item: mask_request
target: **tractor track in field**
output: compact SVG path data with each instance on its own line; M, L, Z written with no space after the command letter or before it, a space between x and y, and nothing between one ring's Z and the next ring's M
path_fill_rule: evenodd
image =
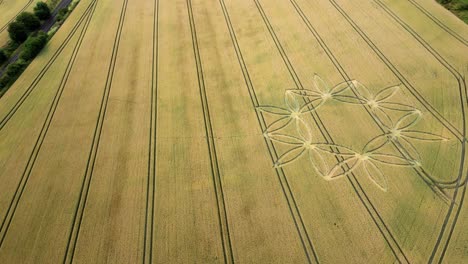
M328 47L314 27L311 24L307 17L300 8L295 0L291 0L291 2L294 6L308 28L317 40L331 61L342 77L346 81L350 81L351 79L344 69L344 68L339 62ZM429 173L422 168L413 168L416 173L424 182L430 188L438 195L445 200L448 199L442 189L448 188L444 186L439 186L446 184L454 184L457 180L449 182L442 182L438 181L432 177ZM382 132L385 132L383 128L372 114L368 106L363 106L366 111L376 124ZM409 153L403 147L393 143L394 148L404 157L408 156L404 153ZM351 87L354 94L357 96L357 92L355 91L354 87ZM459 82L460 88L463 83ZM464 141L458 140L462 143ZM463 104L461 108L464 108Z
M447 250L453 233L463 206L467 189L468 181L468 171L463 182L463 183L458 182L457 185L460 186L463 184L463 189L462 193L456 214L449 232L447 240L441 253L440 259L439 259L438 263L440 264L445 256ZM468 90L465 89L465 97L467 105L468 105ZM454 196L458 195L459 188L456 188L454 192ZM453 210L454 204L451 204L449 211ZM448 219L451 213L452 212L449 212L447 218ZM462 77L464 82L466 83L466 81L464 77ZM465 143L467 142L465 139Z
M408 0L408 2L409 2L419 10L426 16L441 28L456 39L466 46L468 46L468 41L466 40L461 36L449 27L442 22L436 17L428 11L420 4L417 1L413 0Z
M319 263L319 260L309 236L301 214L298 207L293 193L283 168L274 168L290 211L290 213L295 225L309 263L311 263L311 256L313 257L315 262ZM230 18L229 13L225 5L224 0L219 0L225 19L241 70L243 74L245 83L246 83L251 101L254 108L255 109L260 105L244 59ZM264 138L270 157L273 162L278 158L278 155L274 145L271 140ZM256 114L257 119L262 130L263 131L268 127L262 113L255 110Z
M456 68L448 62L428 43L414 30L392 11L389 7L379 0L372 0L375 2L391 17L410 34L429 52L454 76L458 83L461 103L463 123L463 137L466 138L466 119L465 102L467 98L463 99L463 91L466 91L466 84L462 74L456 70ZM435 256L439 249L440 244L447 225L456 202L455 203L458 193L458 188L463 185L464 187L461 200L451 226L448 237L442 250L439 260L440 263L443 259L446 251L450 242L451 235L456 225L462 206L466 189L466 180L460 181L463 176L463 165L465 161L465 156L464 158L465 150L462 151L461 163L459 171L459 174L455 180L445 184L456 184L453 199L451 202L450 207L443 224L429 261L430 263L434 261ZM465 148L466 141L462 141L462 148Z
M463 134L452 124L443 116L429 103L426 100L417 90L405 77L397 68L385 55L366 34L348 15L334 0L328 0L332 5L345 19L369 46L372 50L403 85L424 107L431 114L448 130L461 142L464 140Z
M76 58L80 50L82 42L85 36L92 17L94 12L93 8L85 12L88 16L72 54L68 63L65 73L62 78L58 89L49 110L43 125L27 163L24 171L19 182L14 195L10 203L5 216L0 227L0 248L2 245L7 233L16 211L16 209L20 201L29 179L33 168L49 129L51 123L54 116L62 94L67 83ZM90 4L90 9L94 4Z
M417 174L425 181L425 183L437 193L445 187L439 185L453 184L458 181L458 177L455 181L445 182L439 182L430 175L421 167L421 171L417 170ZM381 59L385 63L389 69L393 71L391 67L397 68L389 62L389 65L381 56L377 53L381 53L384 56L381 52L364 32L363 30L352 21L348 21L359 34L363 39L371 48ZM440 123L452 133L462 145L461 156L462 158L465 157L464 143L465 141L465 115L463 112L463 131L460 135L456 134L447 126L443 123L437 117L438 112L436 113L425 107L427 111L433 115ZM463 101L463 96L462 87L466 87L465 82L461 75L459 80L455 73L451 71L457 79L459 88L461 95L461 100ZM335 8L344 16L345 16L346 21L349 17L346 12L337 4L336 4ZM395 76L401 81L400 77L394 71ZM421 103L423 102L416 96L414 97ZM464 113L464 105L462 102L462 109ZM437 187L437 189L433 189L432 184ZM460 170L459 175L462 174L462 170ZM404 82L405 87L408 87ZM374 45L376 49L371 46ZM464 163L462 159L461 164ZM421 41L420 43L424 45ZM434 56L432 52L430 53ZM414 95L411 91L410 92ZM459 168L462 169L462 167Z
M440 254L440 257L438 261L439 264L442 263L449 245L452 236L459 217L464 202L468 183L468 174L466 178L465 177L464 185L456 213L452 222L452 224L450 228L446 242ZM449 218L452 212L453 208L455 204L453 203L452 203L446 218L446 221L444 221L444 227L442 228L445 228L447 221ZM430 263L434 261L434 257L437 249L438 249L438 245L436 245L429 261ZM456 188L454 196L458 194L459 188ZM439 236L440 238L443 234L443 233L441 229L441 233Z
M288 207L302 244L306 256L309 263L312 263L312 257L315 263L319 263L318 257L307 230L300 212L295 198L283 168L275 168L275 171ZM234 49L236 53L236 56L244 78L244 80L248 90L252 105L255 111L258 122L262 131L266 131L267 125L263 114L255 109L260 105L247 67L230 18L228 10L225 4L224 0L219 0ZM264 140L268 150L272 163L279 157L272 141L264 137Z
M377 227L397 260L401 263L400 259L404 259L404 261L409 262L406 256L375 207L364 190L354 173L350 175L346 176L352 187L362 204L366 209L374 223ZM261 5L258 0L254 0L270 33L287 68L294 82L299 89L305 89L296 73L296 72L278 38ZM313 119L327 143L336 144L320 117L317 111L313 111L311 114ZM334 156L339 163L343 161L342 157ZM350 168L346 165L344 169L348 169ZM337 149L333 152L340 153Z
M335 66L340 72L340 73L345 80L349 80L350 79L344 70L343 70L341 65L337 61L338 65L337 66L329 54L329 56ZM436 182L423 168L421 172L420 172L415 168L416 173L424 180L423 176L420 174L425 174L427 178L429 178L433 183ZM463 149L461 154L462 158L459 173L459 177L463 171L464 154L465 152ZM314 32L314 37L316 33L317 34L316 38L320 38L319 34ZM458 83L459 81L459 85L461 88L460 82L461 81L457 78ZM316 31L314 30L316 29L311 29L309 24L308 27L310 28L308 29ZM370 110L366 109L367 112L372 116L369 111ZM404 155L403 154L402 151L399 150L400 154ZM309 22L304 20L306 24L311 22ZM462 105L462 109L464 109L463 103ZM327 55L328 54L330 53L326 51ZM292 3L295 0L291 0ZM340 71L339 67L340 68L342 69ZM397 149L399 148L396 145ZM333 56L332 53L331 56ZM430 184L430 183L431 182L427 183Z
M87 16L92 5L96 0L94 0L83 13L70 32L46 64L21 96L18 100L8 112L0 121L0 131L2 130L26 100L29 96L35 89L44 76L48 71L73 37L78 29L85 19L86 15Z
M341 7L335 0L329 1L388 68L437 121L453 134L462 145L460 166L457 179L441 183L445 185L454 185L455 191L430 259L429 264L435 261L442 262L462 208L467 187L468 176L463 180L464 167L466 156L466 126L465 105L468 101L466 82L464 77L428 43L414 30L392 11L381 0L372 0L411 35L454 76L458 83L463 117L463 132L459 130L430 104L405 77L368 36ZM78 31L81 31L58 89L52 101L50 108L4 219L0 227L0 249L5 238L31 174L66 85L97 5L98 0L93 0L66 38L44 67L8 113L0 121L0 131L4 128L38 85L43 77ZM190 27L206 136L218 214L225 263L234 263L234 257L221 175L219 167L213 130L205 84L202 61L199 49L194 15L191 0L186 0ZM146 204L144 234L143 263L153 263L153 253L154 215L156 186L158 98L158 70L159 0L154 0L151 95L149 99L151 103L148 154L148 171L146 191ZM107 111L107 105L112 86L121 37L126 15L128 0L123 0L123 5L115 38L102 99L86 168L63 262L72 263L85 210ZM382 235L397 261L401 263L409 263L408 259L390 230L353 172L348 179L358 197ZM301 215L293 193L283 168L274 168L309 263L315 261L319 264L319 259ZM237 58L260 128L264 131L267 125L263 114L255 109L260 105L232 23L224 0L219 1ZM293 81L299 89L304 89L303 85L261 5L259 0L254 1ZM351 80L343 67L303 12L295 0L290 1L345 82ZM413 0L408 0L425 15L449 34L466 46L467 41L444 24ZM329 143L334 143L333 139L318 113L310 113L325 140ZM264 138L270 156L273 161L277 160L278 156L274 143ZM423 169L414 168L417 174L427 183L421 173L431 180L436 181ZM375 122L375 118L369 111L368 107L363 106ZM462 199L457 205L456 197ZM336 156L337 162L344 159ZM400 154L405 155L397 147ZM447 236L447 241L441 241ZM441 257L435 260L436 255ZM33 0L23 9L27 8ZM84 23L83 29L79 30Z
M186 0L190 25L193 48L196 65L200 97L201 101L204 120L206 137L211 166L211 170L216 198L222 244L225 263L235 263L232 248L232 243L229 229L229 225L221 176L220 173L213 130L211 122L210 112L208 102L205 86L203 67L200 55L197 35L195 21L193 13L191 0Z
M441 56L427 44L426 46L424 40L416 34L412 34L411 30L407 29L410 27L404 27L406 31L419 41L436 59L452 73L459 83L461 106L462 104L463 128L463 138L461 141L462 145L461 162L457 179L457 186L461 186L461 179L463 175L463 168L465 161L466 149L465 145L466 141L466 120L462 88L461 83L465 84L465 79L458 72L450 70L449 66ZM441 241L454 208L459 189L456 188L447 214L432 253L429 262L433 262L437 251L440 245ZM371 46L370 42L378 49L364 32L346 13L334 0L330 0L335 7L367 43ZM459 211L457 212L453 220L449 236L450 237L456 224L458 219ZM442 261L444 255L450 241L448 238L441 254L439 261ZM466 178L464 183L463 198L466 188ZM461 211L461 205L457 208ZM404 26L404 23L399 25ZM366 38L370 41L368 42L365 38ZM397 22L403 22L397 20ZM466 94L466 87L465 89L464 88ZM372 49L376 52L376 50Z
M458 83L458 87L460 96L462 112L463 122L463 139L459 142L464 143L466 136L466 116L465 105L463 95L463 90L466 93L467 88L465 80L462 74L450 63L441 55L410 26L386 5L386 4L379 0L372 0L380 6L383 11L384 11L407 32L413 36L413 38L417 40L439 63L451 73ZM441 184L452 184L457 182L458 178L454 180L449 182L444 182Z
M105 119L109 97L111 91L119 47L126 15L127 8L129 0L123 0L118 25L113 44L112 53L108 69L104 90L102 95L100 107L89 154L78 201L77 202L65 254L64 256L63 263L72 263L81 226L90 188L101 137Z
M152 56L151 94L150 101L151 112L150 110L150 120L149 147L148 150L148 177L147 182L146 205L145 222L143 256L143 263L150 264L153 262L152 254L153 248L154 213L155 196L156 188L156 159L157 154L156 150L157 132L158 106L157 102L158 94L158 70L159 62L158 64L159 52L159 0L155 0L154 3L153 17Z
M340 63L333 54L330 48L326 44L320 35L312 25L295 0L291 0L291 2L302 19L310 31L324 50L330 60L340 74L344 81L351 81L351 79ZM441 190L439 186L435 187L433 184L436 182L422 167L420 172L417 168L413 168L418 175L425 183L430 188L438 195L442 196L442 198L445 198L445 194ZM363 105L363 106L366 111L376 124L382 132L385 132L383 128L379 123L375 116L371 114L370 107ZM399 154L406 158L407 151L402 147L392 142L393 147L399 152ZM351 89L354 95L357 96L357 93L354 86L352 84Z
M316 29L314 28L309 20L295 0L290 0L290 1L305 24L314 37L325 52L332 63L343 79L345 81L350 81L351 79L347 73L344 68L338 60L333 54L331 50L322 38ZM399 253L404 260L409 263L408 259L388 227L367 196L364 191L363 191L366 198L375 213L376 213L377 219L369 212L374 222L378 227L381 231L384 236L388 244L390 240L397 248ZM369 107L363 105L363 107L381 131L384 131L381 125L379 124L374 115L371 114ZM402 151L397 145L393 143L393 145L398 152L404 157L404 150ZM423 176L419 172L415 167L415 172L424 180ZM358 95L354 87L351 87L352 92L356 95ZM378 223L380 222L387 234L384 233Z
M419 43L423 46L425 50L429 52L439 63L451 73L458 83L459 97L460 95L462 114L463 120L462 137L460 141L462 144L466 136L466 121L465 106L463 98L463 91L467 89L466 84L461 73L439 53L413 29L406 23L395 13L386 5L380 0L373 0L376 4L380 6L382 10L386 13L408 33Z
M0 28L0 33L2 33L6 28L7 30L8 25L14 21L18 15L22 13L24 11L32 4L34 0L30 0L19 12L15 15L4 25Z
M451 71L448 63L429 45L425 45L426 42L409 27L404 27L406 31L407 31L435 57L439 60L439 62L447 68L455 77L459 81L460 97L462 107L463 127L462 139L458 138L462 144L462 148L460 166L456 186L461 186L461 179L463 175L463 167L465 162L466 148L466 116L463 97L462 84L465 85L465 80L463 76ZM334 0L329 0L338 12L340 13L371 48L376 54L383 54L364 32L349 16ZM459 188L456 188L453 195L449 208L437 240L428 263L432 263L438 250L445 231L456 203L456 199L458 194ZM451 226L447 240L443 250L442 250L439 262L441 262L444 256L460 213L461 205L459 205ZM466 184L468 176L463 183L464 186L462 195L463 199L466 191ZM389 63L392 67L397 68L384 56L387 61L385 64ZM398 19L397 22L402 23ZM466 87L465 89L465 97L466 95ZM404 26L404 23L399 25ZM462 204L463 200L459 202ZM386 9L381 6L385 11ZM381 58L383 62L385 60Z
M305 24L314 37L325 52L332 63L343 79L345 81L350 81L351 79L344 68L338 60L333 54L331 50L314 27L308 18L304 13L295 0L290 0L290 1ZM445 194L439 186L435 185L435 180L423 169L414 168L414 170L417 174L431 190L443 199L446 200L448 199ZM363 105L364 110L365 110L380 130L380 131L385 132L383 128L379 123L375 116L371 112L370 106ZM393 142L392 144L396 151L401 155L406 158L408 158L406 153L409 153L403 147L398 145ZM354 85L351 85L351 90L356 97L358 95ZM391 234L390 237L394 237Z

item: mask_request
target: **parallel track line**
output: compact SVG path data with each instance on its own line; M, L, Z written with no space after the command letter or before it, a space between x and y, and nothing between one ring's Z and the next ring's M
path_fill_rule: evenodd
M275 171L284 196L288 206L290 214L295 226L309 264L310 262L319 263L319 259L311 240L310 239L306 228L292 191L289 184L286 174L282 168L275 168ZM267 124L262 113L255 109L260 106L258 98L241 50L239 43L226 6L224 0L219 0L231 39L244 79L251 101L253 107L255 111L258 122L262 131L266 131ZM264 138L265 143L272 162L275 162L278 158L278 154L272 141Z
M150 106L151 108L148 158L148 175L147 186L146 205L145 228L143 254L143 263L151 264L153 261L153 243L154 221L155 194L156 190L156 173L157 155L156 148L157 134L158 104L157 100L158 96L158 72L159 36L159 0L155 0L153 14L154 15L153 22L153 28L152 63L151 90Z
M405 260L406 257L398 244L393 238L393 236L380 216L380 215L368 197L354 173L346 176L362 204L364 206L379 230L395 256L400 263L399 255L402 255ZM256 2L263 19L266 25L269 29L270 33L287 68L294 82L299 89L304 89L304 88L294 68L274 30L258 0L253 0ZM334 144L334 141L321 119L317 111L312 111L311 115L325 140L329 143ZM337 162L342 162L343 158L335 155ZM346 165L343 169L346 170L350 168ZM336 148L335 152L339 152ZM305 103L308 103L307 99ZM396 250L394 247L396 244ZM391 239L391 243L389 239Z
M466 138L466 123L465 102L463 90L466 90L466 84L461 73L433 48L430 44L405 22L384 3L379 0L372 0L376 3L397 23L416 40L444 67L451 73L458 83L459 89L462 112L463 124L463 138ZM430 257L429 262L430 263L434 262L436 255L439 250L440 244L445 232L447 225L456 202L458 191L456 190L452 199L449 210L442 226L437 240ZM439 264L443 260L446 251L450 242L451 235L456 225L460 211L462 207L458 206L455 217L452 222L448 237L442 250L439 257ZM457 190L461 184L465 185L465 180L462 184L461 178L463 175L463 166L465 159L462 154L460 165L459 173L456 179L449 183L455 183ZM462 148L465 148L466 140L462 142ZM462 194L462 198L461 202L462 204L466 187Z
M88 14L87 20L81 32L78 40L61 81L59 88L50 107L46 118L40 132L22 175L8 208L5 216L0 227L0 248L3 244L3 243L15 214L17 208L27 184L44 141L47 135L49 128L54 116L62 95L67 83L78 53L80 50L81 44L86 34L93 13L92 12Z
M193 13L191 0L187 0L187 4L192 40L194 54L196 66L199 90L204 120L206 137L210 161L215 194L216 198L222 244L225 263L234 263L234 257L232 249L232 243L230 235L229 226L222 181L219 168L215 142L214 137L209 108L205 85L203 69L198 43L195 21Z
M79 238L79 234L91 184L96 160L100 143L101 136L107 111L109 96L111 91L119 47L126 15L128 0L123 0L118 26L115 36L112 50L112 54L109 66L104 90L102 96L101 103L90 150L79 197L75 210L71 229L63 261L64 264L72 263L77 243Z
M365 33L334 0L328 0L335 8L346 20L364 40L371 48L385 63L390 68L396 68L385 56ZM462 185L461 179L463 175L464 166L466 154L466 124L463 99L463 91L460 90L461 93L460 98L462 102L463 120L463 132L460 138L454 134L459 140L462 144L461 158L458 176L457 179L457 187ZM452 213L453 209L456 204L456 197L457 197L459 188L456 188L454 192L450 206L448 212L446 216L434 248L429 259L429 263L433 262L438 249ZM457 212L450 231L449 232L449 238L450 238L456 223L459 212ZM448 246L449 239L447 242L443 249L442 254L439 261L442 261L444 255L444 251ZM418 38L416 34L412 34L420 43L424 45L422 38ZM434 49L432 55L438 59L442 58L437 56ZM397 77L400 78L401 73L397 72L394 72ZM463 77L462 79L462 83L466 83ZM463 194L464 192L467 186L464 186ZM441 64L444 60L440 60ZM382 58L379 54L383 55ZM424 46L427 48L430 46ZM468 178L465 179L465 183ZM462 89L460 85L460 89ZM465 91L466 94L466 88Z
M403 85L424 107L427 111L433 115L445 128L450 131L452 135L456 137L459 141L463 141L463 134L452 124L433 107L418 91L406 78L398 69L385 55L367 35L346 13L334 0L328 0L335 8L345 19L361 37L372 50Z
M449 27L442 22L436 17L428 11L420 4L417 1L413 0L407 0L426 16L441 28L449 34L455 38L463 44L463 45L468 46L468 41L466 40L461 36Z

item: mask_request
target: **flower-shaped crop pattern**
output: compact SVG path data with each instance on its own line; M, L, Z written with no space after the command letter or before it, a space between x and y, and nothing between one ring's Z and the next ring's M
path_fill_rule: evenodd
M314 168L320 175L324 175L330 169L323 155L323 148L328 144L324 143L315 143L313 140L312 131L306 122L301 119L297 119L296 126L297 136L278 133L265 133L264 136L272 141L290 146L292 147L289 149L280 156L278 158L274 165L277 168L282 167L295 161L305 154L308 154L310 160Z
M347 103L364 105L369 107L372 112L374 116L376 116L379 122L380 123L387 122L385 123L391 122L391 118L386 111L391 110L391 111L408 112L414 111L417 109L412 106L400 103L390 101L391 98L398 92L400 88L398 85L385 88L374 94L365 86L357 81L352 80L352 86L357 94L353 95L345 95L337 97L336 99L342 102Z
M257 110L265 114L272 115L277 118L269 125L268 125L264 133L272 133L279 130L283 129L293 121L297 122L301 119L301 115L315 111L317 107L321 105L318 98L313 99L307 102L303 101L302 104L296 94L288 90L285 93L285 100L286 108L274 106L258 106Z
M290 124L293 120L297 120L301 118L301 115L315 111L326 102L331 99L335 99L341 96L341 94L350 88L351 82L344 82L332 87L328 86L323 79L321 79L318 75L314 75L314 90L304 89L290 89L285 92L285 99L286 108L274 106L258 106L257 110L266 114L272 115L278 118L268 126L264 132L271 133L280 130Z
M324 178L327 180L333 180L350 174L361 168L362 170L372 182L384 191L388 191L388 183L386 178L379 165L385 165L409 167L416 165L412 161L392 154L379 152L383 145L371 140L364 148L361 152L356 152L348 148L341 146L335 146L327 150L334 154L341 157L341 161L331 168Z
M415 167L421 166L421 158L412 141L447 141L444 137L432 133L411 129L422 118L422 112L414 107L409 105L395 102L394 97L399 90L399 86L393 86L385 88L373 94L362 84L356 81L346 81L332 87L328 85L318 75L314 75L314 87L310 89L294 89L286 90L284 101L286 107L268 106L260 106L256 109L262 113L273 117L263 132L265 137L275 143L281 144L287 148L274 162L274 167L279 168L291 164L304 156L308 156L311 163L316 172L327 180L334 180L358 171L364 174L383 191L388 191L388 182L381 168L383 166L392 166ZM322 142L314 138L311 127L306 121L304 114L314 112L327 102L332 100L339 102L366 106L379 125L383 129L383 133L369 140L360 151L355 151L350 148L337 144ZM390 153L395 151L386 147L390 143L394 144L402 155L398 156ZM291 123L295 124L295 129L284 129ZM396 122L392 121L397 118Z
M375 142L392 142L394 143L406 152L410 159L412 159L416 165L420 166L421 161L421 157L416 148L411 141L421 141L425 142L444 141L448 141L448 138L428 132L421 131L409 129L418 123L422 116L422 112L418 110L414 110L400 117L396 123L392 122L391 119L387 122L382 123L386 132L379 136L374 139Z
M337 99L343 96L343 94L351 87L352 83L351 81L347 81L340 83L334 87L330 87L322 78L315 74L313 78L314 82L314 89L311 90L307 89L291 89L286 91L299 96L305 98L309 99L311 104L314 100L315 109L317 108L326 102L332 99Z

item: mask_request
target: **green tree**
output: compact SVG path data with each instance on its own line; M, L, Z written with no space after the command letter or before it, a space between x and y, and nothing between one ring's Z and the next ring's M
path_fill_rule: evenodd
M10 78L7 76L2 76L4 77L0 78L0 92L3 88L7 87L8 83L10 82Z
M13 78L15 79L23 72L27 65L27 63L26 62L22 60L18 60L18 61L8 66L6 71L6 75L13 79Z
M11 41L12 40L18 43L22 43L23 42L27 39L28 35L28 32L26 28L22 23L17 22L13 22L9 24L8 30Z
M4 75L0 80L0 89L4 88L12 84L21 74L26 68L27 67L27 63L21 59L16 62L8 66L8 67Z
M26 41L24 45L24 47L21 53L20 54L20 58L25 61L27 61L31 60L36 57L47 43L48 39L48 37L46 33L41 31L34 36L30 36Z
M56 18L59 22L63 21L68 13L68 8L64 8L60 9L58 13Z
M33 14L28 12L23 12L17 16L16 21L24 25L24 26L28 32L32 32L40 28L41 24L39 19Z
M45 20L49 18L51 15L50 9L49 8L47 4L41 1L39 2L38 2L34 8L34 12L35 16L41 20Z
M7 55L5 54L4 50L0 49L0 65L7 61L8 59Z

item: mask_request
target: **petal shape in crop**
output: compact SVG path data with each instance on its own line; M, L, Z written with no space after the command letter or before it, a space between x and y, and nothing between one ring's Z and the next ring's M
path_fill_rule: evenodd
M414 125L420 120L421 116L421 112L419 111L412 111L402 116L397 122L395 126L398 130L402 130L412 126Z
M326 180L332 180L337 179L343 176L345 176L351 173L358 167L361 162L358 158L354 156L355 157L350 157L345 159L338 163L333 167L332 168L324 178Z
M292 112L298 112L298 111L300 108L300 104L296 95L288 90L285 93L285 102L288 108Z
M365 99L367 101L374 99L372 94L366 86L357 81L353 81L352 84L357 93L359 98Z
M274 115L285 116L290 115L290 111L287 109L279 107L273 106L258 106L256 109L261 112Z
M448 139L439 135L427 132L410 130L405 130L404 132L403 130L403 135L406 137L423 141L448 141Z
M392 86L383 89L377 93L374 99L378 102L381 102L386 100L390 98L394 95L399 91L399 86Z
M314 85L317 91L321 93L321 94L325 94L330 93L330 89L329 87L321 77L316 74L315 73L313 80L314 78Z
M381 148L390 142L386 134L382 134L370 140L364 147L362 152L365 153L371 153Z
M300 157L301 157L305 150L303 146L297 146L299 147L295 147L287 151L279 157L274 166L276 168L282 167L296 160Z
M264 136L272 141L280 143L289 145L293 145L298 146L303 145L303 141L299 138L292 136L284 134L276 133L266 133Z
M264 132L265 133L273 133L280 130L284 128L290 124L292 120L290 116L286 116L276 120L270 124L268 126Z
M386 178L383 173L374 163L370 162L365 162L363 166L364 166L365 171L370 180L381 189L386 192L388 189L388 183Z
M326 161L321 152L316 149L310 149L309 152L309 157L313 167L320 176L324 177L330 169Z
M373 153L368 157L371 159L380 163L396 166L414 166L414 161L401 157L392 154L382 153Z

